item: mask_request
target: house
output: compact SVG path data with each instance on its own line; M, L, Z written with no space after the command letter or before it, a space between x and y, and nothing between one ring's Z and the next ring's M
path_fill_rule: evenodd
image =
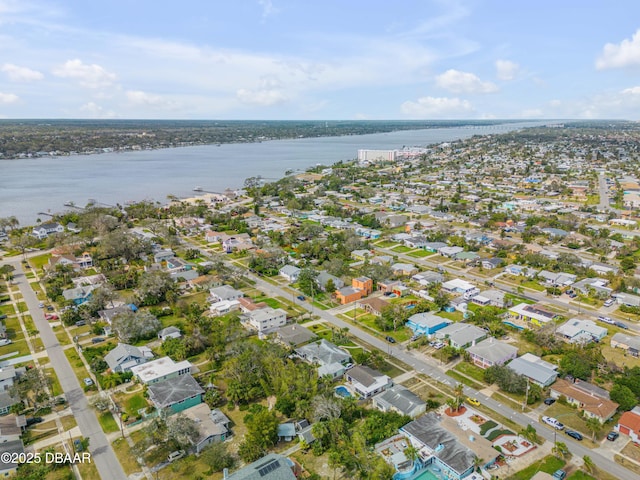
M370 278L362 276L364 277L352 278L352 287L363 291L363 296L369 296L373 291L373 280Z
M508 274L516 276L524 276L528 278L533 278L537 275L538 271L534 269L520 265L512 264L505 267L504 271Z
M592 278L586 278L577 282L572 285L572 289L576 290L585 295L589 295L592 291L597 296L601 298L608 298L613 293L613 289L606 286L610 283L606 279Z
M118 343L117 346L104 356L104 359L113 373L120 373L129 371L132 367L146 363L151 358L153 358L153 354L148 347L143 347L139 348L135 346L122 343Z
M623 413L614 429L620 433L629 436L632 441L636 443L640 443L640 406L636 406L632 410Z
M176 363L169 357L163 357L137 366L131 367L131 371L136 378L142 383L148 385L163 382L169 379L192 373L192 364L186 360Z
M93 266L93 261L91 256L88 252L84 252L80 258L70 254L53 255L49 258L48 265L44 266L48 270L55 269L57 265L69 266L76 271L82 270Z
M439 330L452 323L452 321L429 312L424 312L410 316L407 321L406 326L412 330L414 335L425 335L429 337Z
M426 402L402 385L394 385L383 392L374 396L372 400L373 406L384 412L394 411L402 415L406 415L415 418L426 412Z
M352 387L359 396L365 399L371 397L393 385L391 378L377 371L366 366L358 365L345 372L345 379Z
M598 325L591 320L573 318L568 321L556 329L556 335L568 343L577 344L586 344L594 341L598 342L604 338L608 333L607 329Z
M418 273L418 268L415 267L415 265L406 263L396 263L390 266L394 274L400 276L409 276Z
M436 284L440 284L443 282L444 278L443 274L438 272L431 272L427 271L425 272L421 272L416 274L411 277L411 279L417 282L423 286L428 286Z
M537 278L544 280L544 283L549 286L566 287L571 285L577 280L577 276L573 274L562 272L553 272L542 270L537 274Z
M457 348L466 348L473 345L488 337L487 331L473 325L465 323L453 323L437 331L435 338L448 340L450 346Z
M26 427L26 420L25 415L17 415L13 413L4 416L0 416L0 444L20 439L20 438Z
M244 296L243 292L232 287L228 285L223 285L221 286L212 288L209 290L211 299L213 303L221 301L236 300Z
M376 316L381 316L384 309L389 306L389 302L380 297L373 297L357 301L356 306L358 308L365 310L366 312Z
M364 260L367 258L373 257L374 254L370 251L368 250L360 249L358 250L353 250L351 253L351 257L357 260Z
M373 281L367 277L360 277L358 278L352 278L352 287L342 287L336 291L336 297L339 302L344 305L361 299L361 298L365 297L371 293L373 289Z
M231 474L224 476L223 480L297 480L296 473L298 469L294 463L286 457L275 453L270 453L258 460L242 468Z
M520 357L516 358L506 366L518 374L524 376L534 383L543 388L548 387L556 381L558 374L556 371L557 366L543 360L541 358L529 353L526 353Z
M637 358L640 354L640 336L632 335L628 335L624 333L619 332L614 334L611 340L611 346L614 348L620 348L626 350L627 353Z
M209 307L209 311L216 316L223 315L236 310L240 309L240 299L236 300L223 300L212 303Z
M477 252L471 252L463 251L458 253L453 256L454 260L465 262L465 264L472 264L481 257L480 256Z
M178 413L201 403L204 391L193 377L189 374L185 374L180 376L170 378L158 383L149 384L147 390L149 398L157 410L161 410L170 409L171 413Z
M572 383L562 379L558 379L552 386L550 392L551 397L557 399L562 396L566 398L568 403L576 406L586 417L598 419L601 423L605 422L615 414L619 405L609 399L608 393L602 389L589 388L582 385L583 382L579 381Z
M103 310L98 311L98 316L99 314L100 319L104 321L110 325L115 317L120 314L138 310L132 303L127 305L122 305L115 307Z
M54 222L50 223L41 224L33 228L32 233L33 236L40 240L46 239L49 235L64 232L64 228L60 223Z
M515 359L518 351L517 347L513 346L490 337L466 349L470 356L472 362L477 366L483 369L496 365L503 365L509 361Z
M483 259L481 264L484 270L485 269L492 270L492 269L500 267L504 261L500 258L490 258L488 259Z
M620 305L625 305L629 307L640 307L640 296L635 295L627 293L620 293L616 294L616 303Z
M321 291L326 291L327 283L331 280L335 289L339 289L344 286L344 282L340 278L330 274L328 272L320 271L315 280L318 286Z
M224 252L228 254L234 251L238 251L249 250L255 247L254 246L250 238L247 234L240 234L233 237L230 237L222 241L222 247Z
M2 455L0 455L0 477L8 477L12 476L16 473L20 463L11 461L12 460L19 460L23 456L25 452L23 443L21 439L4 442L2 445Z
M392 293L394 288L397 286L402 284L403 283L399 280L390 280L386 279L388 280L383 280L378 282L377 286L378 290L384 293Z
M293 283L297 281L300 274L302 270L294 265L286 265L279 269L279 275L286 279L288 282Z
M91 297L92 291L99 287L97 285L91 285L87 286L82 286L74 288L63 290L62 294L66 301L72 301L76 305L80 305L88 301Z
M170 326L161 330L158 334L158 338L163 342L170 338L179 338L182 336L179 328L178 328L174 326Z
M284 345L288 347L296 347L307 343L317 338L315 334L303 326L294 323L294 324L282 326L276 332L276 338Z
M456 278L452 280L445 282L441 285L442 289L448 292L462 294L468 298L470 298L474 295L480 292L480 291L476 286L471 283L461 279Z
M295 351L300 358L312 364L318 365L318 376L322 377L329 374L333 380L342 376L346 370L345 365L351 361L350 354L323 338L319 342L308 344L298 348Z
M276 328L284 326L286 323L287 312L280 308L275 309L268 306L264 308L251 311L242 315L240 319L243 324L248 328L258 331L260 334L268 332Z
M293 440L297 437L297 434L294 422L286 422L288 423L279 424L277 430L278 441L284 441L289 442Z
M4 415L9 413L12 406L20 402L20 399L11 395L8 390L0 390L0 415Z
M495 306L500 308L504 308L505 304L505 292L495 289L490 289L479 293L471 298L471 302L478 305L483 306Z
M10 390L11 388L21 375L25 373L25 368L23 367L16 368L7 364L6 366L0 367L0 392L4 392Z
M187 417L194 421L198 429L198 437L193 439L193 448L196 454L201 453L204 448L212 443L223 442L229 437L230 433L229 426L231 422L219 409L211 410L206 403L200 403L184 410L182 413Z
M537 326L540 326L548 323L556 319L559 315L544 308L544 307L535 304L531 305L525 303L521 303L512 307L508 311L509 315L518 320L525 321Z
M459 253L463 252L465 250L461 247L455 246L444 246L446 247L442 247L438 250L441 256L445 256L451 258L452 258Z
M399 429L409 440L411 444L419 453L420 458L439 469L443 478L454 480L460 480L469 476L475 469L477 465L477 458L482 459L480 467L484 467L494 463L500 453L492 447L491 442L479 435L470 435L469 431L463 431L455 421L446 416L440 417L433 412L428 412Z

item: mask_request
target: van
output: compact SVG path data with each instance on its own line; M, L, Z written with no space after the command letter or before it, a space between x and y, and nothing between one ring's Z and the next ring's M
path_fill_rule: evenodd
M82 320L78 321L74 324L78 327L86 325L86 321Z
M614 300L610 298L605 301L603 305L605 306L603 307L609 307L613 305L614 304Z
M167 458L168 462L172 462L183 457L185 454L184 450L179 450L170 453Z

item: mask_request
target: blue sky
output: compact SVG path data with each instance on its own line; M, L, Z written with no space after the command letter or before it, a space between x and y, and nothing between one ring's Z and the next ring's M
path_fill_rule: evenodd
M153 0L0 0L0 118L310 119L445 119L468 118L612 118L638 120L640 109L640 1L622 0L606 4L600 0L529 1L343 0Z

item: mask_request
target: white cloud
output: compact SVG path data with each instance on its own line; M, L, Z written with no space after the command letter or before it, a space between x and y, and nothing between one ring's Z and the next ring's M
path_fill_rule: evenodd
M263 20L272 15L278 12L278 11L273 5L272 1L270 0L258 0L258 4L262 7L262 16Z
M6 73L10 80L17 82L24 82L40 80L44 78L44 76L41 72L27 68L28 67L22 67L12 64L7 63L3 65L1 70Z
M412 117L420 117L447 118L466 115L473 111L472 105L466 100L462 100L458 98L436 97L427 96L419 98L417 101L406 101L401 106L401 112L406 115Z
M483 82L474 74L453 69L451 69L436 77L436 85L440 87L448 90L454 93L492 93L498 90L497 86L491 82Z
M620 44L607 43L604 47L602 53L596 61L596 68L602 70L602 69L619 68L631 66L636 66L640 65L640 30L637 30L630 40L625 38Z
M628 88L623 90L622 93L628 95L640 95L640 86L636 86L634 87Z
M498 60L495 62L496 70L496 74L498 79L505 81L509 81L514 79L519 70L519 66L517 63L506 60Z
M93 102L88 102L80 107L79 111L91 118L115 118L116 116L115 112L108 110L106 110L101 106Z
M240 89L236 91L236 96L241 102L261 106L270 106L283 103L288 101L288 97L279 89L262 89L256 90Z
M174 110L174 109L179 108L180 104L175 101L159 95L153 94L138 90L131 90L124 93L130 104L136 106L149 106L158 108Z
M524 118L539 118L543 117L543 112L541 109L537 108L534 108L530 109L526 109L521 112L521 117Z
M69 78L77 80L81 86L94 89L108 87L114 84L117 78L115 74L108 71L101 66L96 64L85 64L78 58L73 60L69 60L64 64L54 69L52 73L56 76L63 78Z
M18 95L8 93L4 93L0 92L0 104L8 104L17 102L19 99Z

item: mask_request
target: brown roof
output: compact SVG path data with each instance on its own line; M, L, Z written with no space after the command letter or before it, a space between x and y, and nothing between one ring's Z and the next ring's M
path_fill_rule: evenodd
M241 297L237 299L237 300L242 308L248 311L253 311L259 309L266 308L267 304L263 302L258 303L254 303L252 299L245 297Z
M637 434L640 434L640 415L632 411L624 412L617 424L625 426L629 428Z
M363 305L367 305L374 311L381 312L383 308L389 305L389 303L381 298L377 297L373 297L371 298L360 300L359 303Z
M580 403L580 408L603 419L607 419L615 413L619 405L615 402L592 395L582 390L577 388L571 383L560 378L552 387L553 390L570 399L572 399Z

